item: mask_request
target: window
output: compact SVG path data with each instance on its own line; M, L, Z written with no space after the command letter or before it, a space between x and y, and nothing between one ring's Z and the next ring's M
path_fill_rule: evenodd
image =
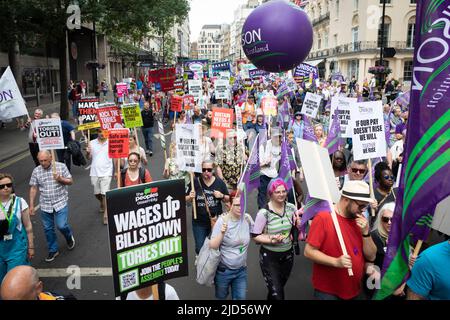
M382 34L382 24L380 23L378 31L378 37L377 46L380 47L381 47L381 42L383 39L383 45L384 47L388 47L389 46L388 41L389 43L390 28L391 24L385 20L384 31L383 37Z
M380 4L383 4L384 1L386 4L391 4L391 0L380 0Z
M337 38L337 34L335 34L334 37L334 46L337 47L337 42L338 42Z
M414 46L414 39L415 27L415 23L411 23L411 21L408 25L407 42L407 47L409 48L413 48Z
M359 68L359 60L351 60L349 64L348 77L350 79L353 77L358 78Z
M353 28L352 29L352 43L353 51L356 51L358 47L358 33L359 27L357 26Z
M410 4L415 4L418 2L415 0L410 0Z
M320 50L322 45L322 41L321 37L318 37L318 48L316 49Z
M411 60L404 62L404 71L403 75L404 81L412 81L413 62L412 60Z
M328 38L329 40L328 36L328 32L326 32L324 36L324 48L328 48Z
M338 19L339 15L339 7L340 3L339 0L337 0L336 3L336 16Z

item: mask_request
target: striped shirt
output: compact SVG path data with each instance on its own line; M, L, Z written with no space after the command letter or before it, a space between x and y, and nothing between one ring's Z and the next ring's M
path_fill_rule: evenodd
M256 217L254 227L252 233L257 235L263 233L271 235L282 234L286 237L283 242L275 244L262 244L262 246L268 250L278 252L284 252L292 249L292 241L290 237L291 227L292 229L293 214L295 213L296 209L294 205L286 202L285 210L284 214L281 216L276 213L265 208L260 209Z
M41 210L45 212L52 213L55 211L59 211L68 205L68 186L58 182L53 178L52 165L45 169L40 165L33 170L29 185L37 187L40 193L40 198L39 202ZM72 177L65 164L59 162L55 162L56 166L56 172L64 178L68 179Z

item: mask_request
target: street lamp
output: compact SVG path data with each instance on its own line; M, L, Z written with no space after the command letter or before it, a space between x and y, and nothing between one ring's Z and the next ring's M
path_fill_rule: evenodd
M386 0L382 0L383 2L382 17L381 26L381 30L380 49L380 54L379 67L384 66L383 61L384 43L385 23L386 2ZM381 93L382 89L384 73L380 73L379 75L380 77L379 81L380 91Z

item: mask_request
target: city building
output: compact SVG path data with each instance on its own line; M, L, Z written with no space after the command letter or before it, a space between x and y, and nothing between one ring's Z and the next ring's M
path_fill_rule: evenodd
M225 24L221 25L204 25L201 30L198 39L198 59L207 59L211 62L217 62L221 61L222 57L222 49L224 34L229 26L230 25Z
M175 62L181 61L189 58L190 54L190 31L189 18L186 18L182 24L175 24L171 31L171 35L175 41L174 52Z
M193 59L198 59L198 44L197 42L193 42L191 45L190 58Z
M383 0L316 0L307 2L305 9L311 20L314 30L314 43L307 62L318 66L321 77L327 78L334 72L339 71L350 80L354 75L361 85L365 78L369 79L373 76L368 71L370 66L378 66L380 57L382 8ZM387 77L396 79L408 86L412 78L413 52L416 6L416 0L386 0L386 6L384 40L384 47L390 47L396 50L395 56L383 59L383 64L393 71Z

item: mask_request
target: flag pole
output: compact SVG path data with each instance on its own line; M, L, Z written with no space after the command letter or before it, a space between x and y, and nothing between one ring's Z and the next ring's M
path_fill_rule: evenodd
M256 144L257 144L259 135L259 132L258 135L256 137L251 150L249 154L249 157L246 163L246 165L244 170L241 174L241 176L237 185L239 187L242 182L242 180L246 171L247 170L250 159L250 155L251 156Z
M372 161L370 158L368 161L368 168L369 178L370 194L371 198L374 198L373 180L372 171ZM372 206L371 208L371 216L374 217L375 217L375 210Z
M195 196L192 200L193 210L194 219L197 220L197 216L196 205ZM194 173L192 172L190 172L191 189L191 190L195 190L194 181ZM207 201L206 198L205 201Z

